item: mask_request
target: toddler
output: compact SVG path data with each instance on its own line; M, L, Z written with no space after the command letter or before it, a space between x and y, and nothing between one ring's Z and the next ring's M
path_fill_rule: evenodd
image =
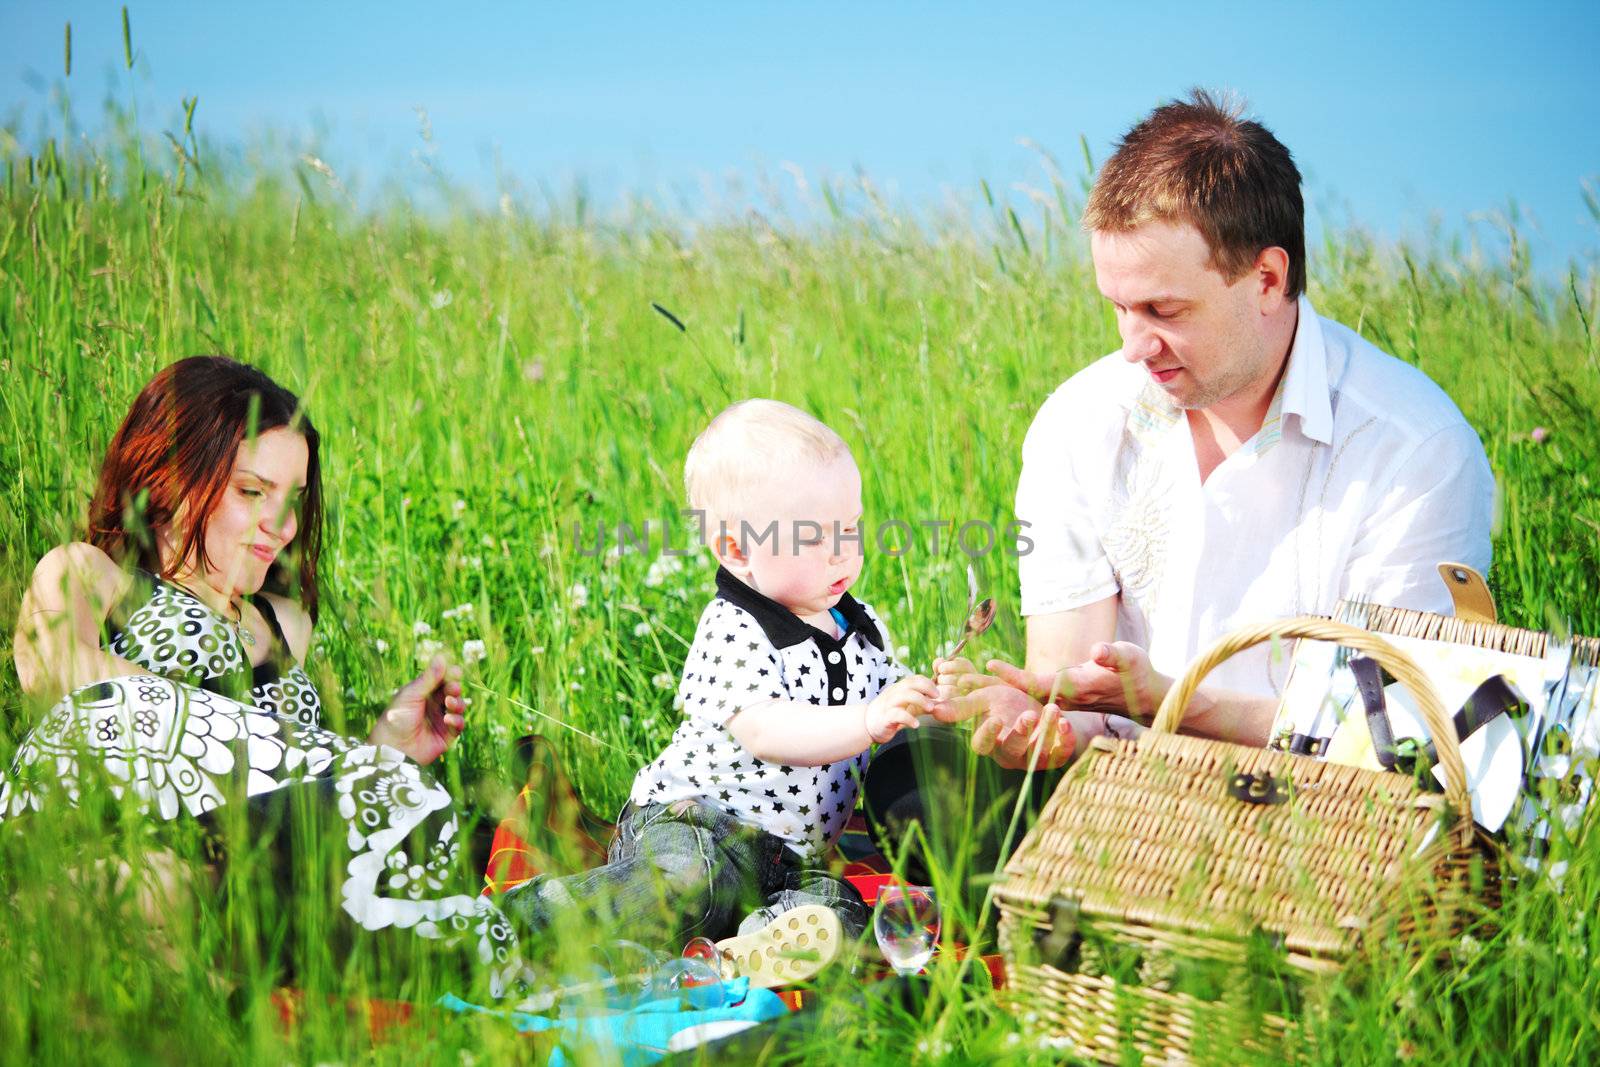
M931 679L905 675L877 613L848 593L862 570L861 477L845 441L823 423L788 404L758 399L738 403L720 413L696 439L686 460L685 479L691 506L700 514L707 546L717 560L716 594L700 618L678 690L684 719L664 751L637 774L604 867L563 879L540 878L512 894L522 905L515 909L541 926L561 907L581 907L622 924L652 922L663 905L678 919L677 936L726 937L738 923L739 943L722 946L734 955L776 937L805 908L805 921L854 938L867 923L867 910L851 885L827 872L822 861L855 807L858 778L871 749L934 710L938 694Z

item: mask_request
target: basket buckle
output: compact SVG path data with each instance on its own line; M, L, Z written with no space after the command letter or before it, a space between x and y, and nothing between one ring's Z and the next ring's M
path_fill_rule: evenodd
M1267 772L1257 774L1235 774L1229 782L1229 794L1236 799L1251 804L1277 805L1287 801L1291 795L1288 781L1279 781Z

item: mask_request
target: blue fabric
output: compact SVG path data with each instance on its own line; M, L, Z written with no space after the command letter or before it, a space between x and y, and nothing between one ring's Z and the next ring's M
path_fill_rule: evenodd
M446 993L437 1005L455 1013L487 1015L507 1019L519 1033L560 1031L559 1044L549 1060L550 1067L563 1067L570 1062L567 1050L590 1046L608 1054L625 1067L655 1063L667 1054L667 1045L673 1035L692 1026L726 1020L766 1021L783 1016L787 1009L780 997L769 989L750 989L748 977L719 984L684 989L675 997L640 1003L628 1010L582 1014L564 1012L556 1018L522 1012L483 1008Z
M830 608L829 610L831 615L838 627L841 635L847 634L850 628L847 620L844 614L838 608Z

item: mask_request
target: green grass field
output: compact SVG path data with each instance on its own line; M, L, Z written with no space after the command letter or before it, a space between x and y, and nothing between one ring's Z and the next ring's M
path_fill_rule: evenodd
M651 552L593 556L579 550L573 531L677 515L684 450L710 415L736 397L779 397L814 412L846 436L862 465L868 519L1008 522L1022 436L1038 404L1061 380L1117 344L1111 313L1098 297L1074 217L1083 181L1074 175L1010 206L974 189L972 216L917 222L883 207L865 183L814 192L815 219L756 214L700 226L645 210L598 219L578 201L536 211L510 201L486 211L444 188L448 210L420 213L398 199L359 211L331 173L306 164L289 174L223 162L188 136L141 147L126 137L67 152L55 142L31 157L10 141L0 213L0 618L0 757L6 760L35 717L11 670L9 624L37 557L78 533L101 453L134 394L154 370L183 355L221 350L257 364L304 396L323 435L329 497L325 605L311 662L334 724L358 735L434 641L459 658L465 641L484 641L487 655L469 668L471 728L442 771L463 789L506 781L510 739L537 729L559 744L587 801L608 814L676 724L670 692L711 583L705 559L663 563ZM109 849L139 865L145 838L135 824L105 827L39 816L0 827L0 1046L9 1062L523 1062L543 1051L500 1024L429 1015L381 1043L339 1005L312 997L292 1032L277 1025L269 969L219 972L218 947L244 917L191 908L154 936L88 849ZM1596 271L1536 272L1523 257L1448 245L1403 249L1342 232L1313 250L1311 296L1322 313L1343 321L1443 384L1484 439L1501 491L1492 583L1507 622L1600 634L1600 501L1590 481L1600 433ZM1541 885L1510 890L1497 927L1419 964L1390 946L1310 999L1308 1062L1595 1062L1600 1056L1600 838L1589 839L1560 893ZM953 963L940 965L921 1013L848 1005L823 1039L788 1051L809 1063L1054 1062L993 994L967 983ZM902 556L870 555L859 592L880 609L918 670L954 635L965 598L965 554L922 535ZM999 551L976 562L1002 613L982 651L1020 655L1014 559ZM387 979L420 1004L461 985L422 967ZM325 961L306 984L360 992L371 978ZM946 927L963 941L982 936L975 913L951 904ZM255 921L315 901L265 903Z

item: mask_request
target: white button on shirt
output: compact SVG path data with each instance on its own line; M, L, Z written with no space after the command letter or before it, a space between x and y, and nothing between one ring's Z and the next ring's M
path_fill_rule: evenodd
M1261 430L1201 482L1189 422L1139 365L1114 352L1070 378L1043 404L1026 437L1015 511L1025 526L1018 550L1023 614L1064 612L1121 593L1116 637L1146 646L1155 670L1176 677L1202 649L1236 626L1307 613L1331 613L1338 600L1355 594L1385 604L1449 613L1451 600L1435 566L1449 559L1488 571L1494 483L1481 443L1449 397L1418 369L1385 354L1339 323L1320 318L1303 296L1288 363ZM1278 692L1288 665L1262 645L1235 656L1208 675L1208 683L1260 695Z

